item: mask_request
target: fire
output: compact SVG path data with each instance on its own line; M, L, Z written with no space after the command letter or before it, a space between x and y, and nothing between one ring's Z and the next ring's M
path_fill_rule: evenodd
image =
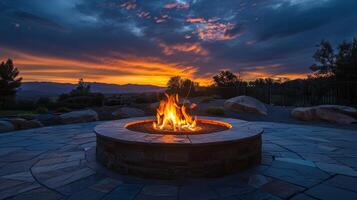
M159 107L157 109L156 118L157 118L156 122L153 123L153 128L155 129L171 131L180 131L185 130L194 131L200 129L197 125L197 118L195 117L193 118L187 113L185 105L180 106L179 103L179 98L177 94L171 95L165 94L166 98L165 100L160 101Z

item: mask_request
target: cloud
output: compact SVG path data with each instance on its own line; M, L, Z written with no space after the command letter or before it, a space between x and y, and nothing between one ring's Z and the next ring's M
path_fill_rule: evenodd
M208 51L201 46L201 44L197 43L185 43L179 44L169 45L162 43L158 44L163 48L163 53L166 55L172 55L178 52L181 52L190 53L202 56L206 56L210 53Z
M30 1L16 0L2 0L0 4L0 46L1 50L0 55L2 59L9 57L15 58L15 63L19 63L24 80L50 80L77 81L78 77L84 75L97 80L120 83L148 83L162 85L170 75L183 75L207 83L220 68L227 68L235 72L241 72L244 78L285 76L290 77L298 77L309 72L308 66L313 63L312 55L320 39L327 39L337 44L344 40L351 40L353 36L357 36L357 27L352 25L357 21L357 0L323 0L319 1L307 0L254 0L250 1L232 0L212 0L208 1L194 0L166 0L162 1L130 0L54 0L50 1L34 0ZM12 50L5 53L3 49ZM264 70L258 66L265 66Z
M174 2L172 3L168 3L164 5L164 8L169 9L188 9L190 8L190 4L185 2Z
M238 26L230 22L221 22L221 18L211 18L207 20L201 17L196 17L198 18L188 18L187 17L186 22L195 24L196 29L193 33L198 35L198 36L201 40L208 41L214 41L231 40L242 34L242 29Z

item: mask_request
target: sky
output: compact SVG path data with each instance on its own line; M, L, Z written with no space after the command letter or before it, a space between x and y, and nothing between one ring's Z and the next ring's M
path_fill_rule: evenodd
M146 0L0 0L0 60L12 58L24 81L77 82L80 77L89 82L148 84L163 86L171 76L179 76L192 79L203 85L211 84L212 76L223 70L229 70L238 74L243 80L252 80L256 78L304 78L310 72L309 67L314 61L312 57L317 45L324 38L336 45L344 40L349 41L357 35L357 0L351 0Z

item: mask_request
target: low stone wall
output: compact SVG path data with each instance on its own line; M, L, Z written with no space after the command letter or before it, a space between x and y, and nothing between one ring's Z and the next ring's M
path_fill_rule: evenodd
M219 120L231 123L234 127L225 131L207 134L195 135L166 135L148 134L130 131L119 127L125 125L128 120L122 120L106 123L95 129L97 136L97 160L107 167L121 173L141 176L168 179L190 177L215 177L246 169L259 163L261 159L261 134L263 130L254 127L240 126L243 122L238 120L219 118L213 118Z

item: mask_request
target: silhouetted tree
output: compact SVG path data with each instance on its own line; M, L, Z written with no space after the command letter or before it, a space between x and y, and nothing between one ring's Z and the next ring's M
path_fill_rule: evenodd
M178 93L181 87L181 85L182 81L180 76L173 76L175 77L171 77L167 83L167 88L166 92L170 93L171 94Z
M15 66L14 68L13 61L9 58L6 62L2 62L0 66L0 107L8 102L12 101L13 103L17 90L17 88L21 86L22 77L18 77L19 73L19 71Z
M219 74L218 74L213 77L215 86L220 87L233 87L238 85L240 80L238 78L236 75L229 71L220 71Z
M335 56L336 58L336 66L334 72L334 74L338 80L345 80L343 81L350 80L356 80L357 76L357 40L355 37L352 42L353 43L344 42L338 46L339 53Z
M228 98L231 97L236 96L242 93L241 89L246 88L244 87L248 84L247 83L243 81L233 73L229 71L220 71L219 74L218 74L213 77L215 89L217 90L218 94L224 98Z
M334 75L335 65L335 57L333 48L329 41L327 41L323 40L318 46L318 48L314 54L313 57L317 63L313 64L310 68L315 74L318 77L328 77Z
M83 78L80 78L78 83L76 87L77 88L75 88L71 91L71 95L85 95L90 93L90 85L84 82Z
M174 94L176 93L183 97L186 96L194 95L197 87L199 86L198 83L195 82L189 79L183 79L179 76L175 76L170 78L167 84L167 88L166 92L170 94Z

